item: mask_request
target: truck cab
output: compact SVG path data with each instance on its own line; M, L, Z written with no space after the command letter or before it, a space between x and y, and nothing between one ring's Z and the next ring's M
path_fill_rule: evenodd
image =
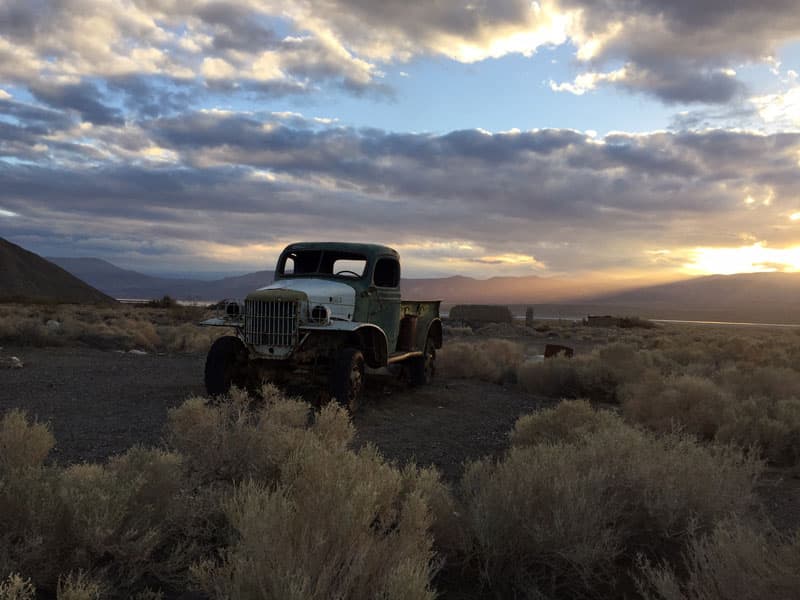
M353 409L363 386L365 366L375 369L397 364L402 365L412 383L424 383L433 376L435 352L443 343L438 301L407 301L400 297L400 257L394 249L382 245L332 242L305 242L288 245L279 256L273 282L248 294L244 301L227 303L225 314L202 324L235 328L236 335L220 338L212 347L206 362L206 386L210 394L226 393L231 384L246 385L255 380L281 379L291 373L325 375L332 395Z

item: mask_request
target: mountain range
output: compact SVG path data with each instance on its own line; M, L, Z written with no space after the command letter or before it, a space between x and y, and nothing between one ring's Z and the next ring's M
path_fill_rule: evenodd
M96 258L72 258L48 257L50 261L91 285L118 299L150 299L162 297L166 295L183 300L212 301L228 298L242 298L252 290L267 285L273 281L274 272L270 271L261 271L209 281L189 278L168 278L148 275L118 267L104 260Z
M611 293L600 290L596 285L588 287L577 280L531 276L525 277L498 277L482 280L461 276L421 279L405 279L401 282L404 298L441 299L446 306L458 303L491 303L517 305L518 311L524 311L524 305L537 305L537 314L553 316L559 314L580 315L602 313L627 314L651 318L705 320L800 323L800 273L749 273L745 274L704 276L665 284L645 286ZM186 278L167 278L152 276L120 268L104 260L93 258L50 258L53 262L91 285L116 298L153 298L168 295L178 299L211 301L226 298L243 298L247 293L272 281L274 272L260 271L240 276L208 281Z

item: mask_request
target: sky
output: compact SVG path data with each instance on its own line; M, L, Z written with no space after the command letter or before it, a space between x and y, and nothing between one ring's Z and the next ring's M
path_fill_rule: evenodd
M753 271L800 271L800 15L796 0L422 0L299 0L291 2L248 0L0 0L0 235L41 255L98 257L141 272L198 275L271 269L282 247L293 241L329 240L379 242L400 250L405 277L533 275L625 282L664 281L708 274Z

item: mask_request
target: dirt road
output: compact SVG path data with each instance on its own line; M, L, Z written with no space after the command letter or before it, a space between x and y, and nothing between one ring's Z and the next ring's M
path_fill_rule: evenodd
M0 413L15 407L24 408L31 415L51 423L57 442L54 459L61 463L99 460L124 451L133 444L154 445L160 442L168 409L178 405L189 396L203 394L203 355L140 355L82 348L19 348L5 347L1 354L18 356L25 365L20 369L0 369ZM369 382L365 407L354 419L359 444L371 442L378 446L388 458L402 462L414 458L420 465L435 464L450 479L458 478L464 460L501 452L506 446L508 432L519 415L536 409L540 403L529 395L497 385L468 380L440 380L427 388L411 389L385 378L373 377Z

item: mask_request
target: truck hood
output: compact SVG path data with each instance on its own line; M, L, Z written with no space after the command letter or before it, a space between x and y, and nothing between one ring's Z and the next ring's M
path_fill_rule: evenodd
M302 292L307 295L309 310L317 305L324 305L330 310L332 318L348 320L352 320L355 304L355 289L345 283L315 278L282 279L258 290L289 290Z

